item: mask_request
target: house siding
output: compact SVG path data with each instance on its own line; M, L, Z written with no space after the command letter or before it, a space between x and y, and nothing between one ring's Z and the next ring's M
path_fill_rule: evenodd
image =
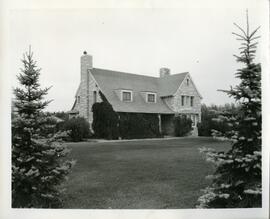
M201 121L201 98L197 90L196 89L194 84L190 77L188 77L187 77L177 90L173 97L168 97L164 98L165 103L174 111L177 113L184 114L197 114L198 116L198 121ZM190 106L190 103L186 104L186 100L185 99L185 104L186 105L182 106L182 102L181 100L182 96L194 96L193 107ZM189 80L189 85L187 85L186 80L188 78Z
M79 95L80 97L80 102L76 101L76 103L73 109L79 112L79 116L86 118L90 125L92 124L93 120L92 106L94 103L94 92L95 90L97 94L96 98L96 102L102 102L99 92L100 90L98 86L95 82L92 75L88 72L87 71L88 76L86 76L86 80L81 81L80 88L79 86L78 94L76 98L78 98Z

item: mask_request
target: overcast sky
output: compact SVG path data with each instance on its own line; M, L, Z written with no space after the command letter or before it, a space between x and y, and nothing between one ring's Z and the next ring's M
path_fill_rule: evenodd
M233 101L217 89L226 89L238 83L234 76L235 71L239 66L232 55L238 53L239 43L230 32L238 30L233 26L233 21L245 27L245 12L246 6L234 8L231 4L228 8L207 8L157 9L112 9L68 10L16 10L11 13L10 28L10 69L13 74L12 86L17 86L15 75L19 73L19 68L23 66L20 60L24 52L28 50L28 46L31 45L38 66L42 68L40 81L42 86L53 86L49 92L48 99L55 99L46 110L55 111L70 110L74 101L74 96L80 80L80 57L85 49L93 57L93 63L94 67L152 76L158 76L160 67L169 67L172 74L189 71L203 98L203 103L210 104L223 104ZM261 25L262 20L260 8L254 6L249 9L251 29ZM258 53L258 61L260 61L260 53Z

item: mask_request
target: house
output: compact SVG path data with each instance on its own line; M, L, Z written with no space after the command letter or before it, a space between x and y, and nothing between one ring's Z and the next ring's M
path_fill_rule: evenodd
M197 135L197 123L201 121L201 96L192 79L188 72L176 74L170 74L169 68L160 68L159 77L153 77L110 70L101 69L97 68L93 68L92 57L85 52L81 58L81 80L75 96L75 100L72 109L69 113L71 117L76 116L81 116L87 119L91 125L93 118L91 107L96 102L101 102L99 91L103 93L116 112L139 113L155 114L159 119L159 130L166 135L172 135L174 130L173 123L173 119L176 115L183 114L192 119L193 135Z

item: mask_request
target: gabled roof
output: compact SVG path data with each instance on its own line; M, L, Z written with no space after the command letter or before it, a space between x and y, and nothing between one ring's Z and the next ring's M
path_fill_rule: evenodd
M175 93L185 78L188 73L189 72L187 72L183 73L175 74L167 76L160 78L158 78L159 87L160 95L161 96L165 97L166 96L170 96L174 94L176 94Z
M120 112L155 113L172 114L174 113L160 97L173 95L177 90L180 85L188 73L183 73L169 76L165 76L165 78L160 78L141 75L108 70L102 69L94 68L89 70L90 71L101 90L112 105L115 111ZM133 102L122 102L116 92L119 90L133 90ZM153 92L157 93L157 103L147 103L143 97L141 92Z

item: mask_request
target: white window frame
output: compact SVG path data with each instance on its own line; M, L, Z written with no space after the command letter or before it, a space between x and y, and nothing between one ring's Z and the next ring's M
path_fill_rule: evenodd
M146 102L149 103L156 103L157 99L157 97L156 93L150 92L146 92ZM148 95L154 95L154 102L152 102L148 101Z
M124 102L133 102L133 92L130 90L121 90L121 101ZM131 94L131 100L130 101L124 100L123 99L123 93L126 92L127 92Z

